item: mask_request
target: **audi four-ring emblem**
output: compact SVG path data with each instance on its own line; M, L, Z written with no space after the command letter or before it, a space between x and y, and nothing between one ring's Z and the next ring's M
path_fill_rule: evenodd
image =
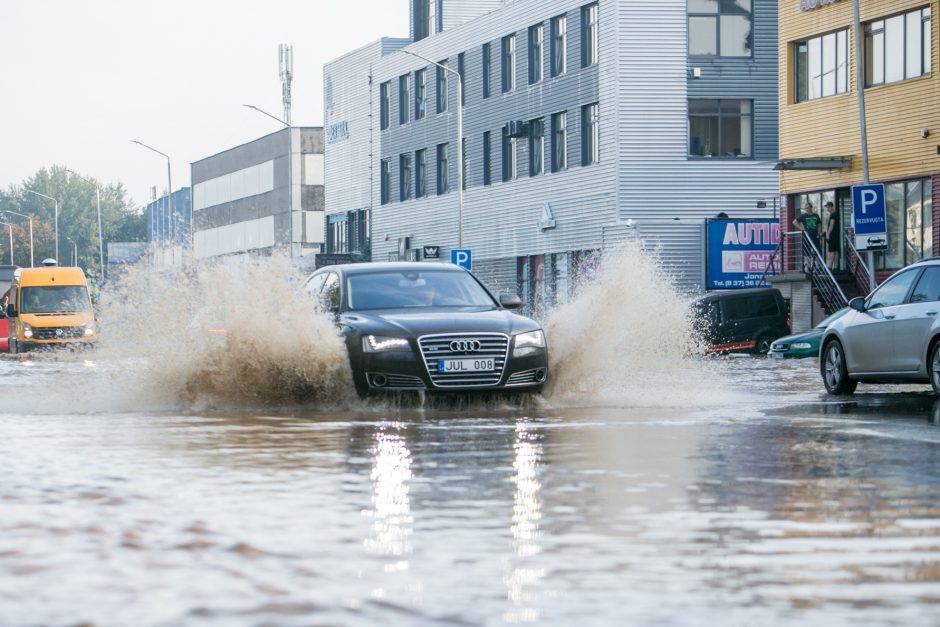
M479 340L455 340L450 343L451 352L476 352L480 350L482 346Z

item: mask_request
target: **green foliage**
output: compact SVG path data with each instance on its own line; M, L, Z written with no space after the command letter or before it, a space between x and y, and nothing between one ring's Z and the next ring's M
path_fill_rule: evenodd
M103 184L89 176L73 173L63 166L53 166L48 170L44 168L18 186L12 186L6 191L0 191L0 212L13 211L32 218L35 263L39 265L44 258L55 257L55 201L29 192L42 194L58 201L59 258L63 266L73 264L73 251L77 248L79 265L91 276L100 277L98 215L95 189L100 186L101 227L105 262L108 242L146 241L146 221L143 209L132 204L122 183ZM13 261L19 266L28 266L30 262L29 219L13 214L7 214L2 220L13 225ZM1 224L4 237L0 237L0 263L10 263L9 225Z

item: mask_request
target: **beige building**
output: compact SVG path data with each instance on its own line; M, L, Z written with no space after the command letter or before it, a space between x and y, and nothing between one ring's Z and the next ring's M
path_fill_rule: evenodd
M886 185L888 229L888 251L874 253L878 281L894 270L940 251L937 210L940 200L940 48L935 21L940 10L937 0L859 0L870 182ZM855 38L853 0L779 0L779 84L781 192L787 201L782 216L784 230L793 230L791 222L807 200L826 221L824 203L832 199L840 213L842 233L852 225L851 186L864 183ZM854 256L849 243L844 237L839 238L840 269Z

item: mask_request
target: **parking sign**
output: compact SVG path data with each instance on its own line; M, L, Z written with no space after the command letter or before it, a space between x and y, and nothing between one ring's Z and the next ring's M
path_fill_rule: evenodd
M453 249L451 252L451 262L467 270L472 270L472 249Z
M858 251L864 251L887 250L887 232L885 191L884 184L852 185L853 223L855 234L855 246Z

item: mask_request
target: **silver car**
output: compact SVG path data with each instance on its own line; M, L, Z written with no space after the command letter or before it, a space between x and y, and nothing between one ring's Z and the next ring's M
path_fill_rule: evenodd
M874 383L906 383L929 382L936 394L940 395L940 288L940 258L931 258L913 264L897 272L865 298L854 298L849 303L851 311L828 326L820 345L820 371L827 391L832 395L852 394L859 382Z

